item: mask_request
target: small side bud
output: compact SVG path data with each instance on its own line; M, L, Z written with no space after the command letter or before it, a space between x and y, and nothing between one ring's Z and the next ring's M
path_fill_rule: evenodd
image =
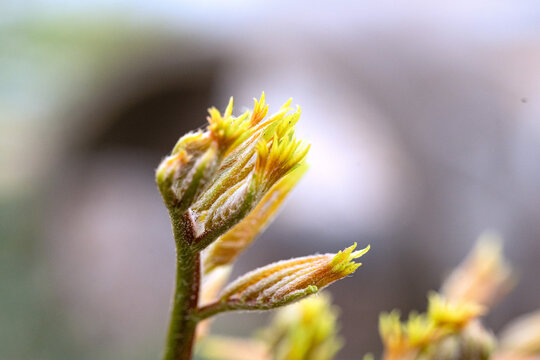
M316 292L330 284L354 272L362 264L352 261L369 251L369 246L362 250L354 251L356 244L336 254L317 255L276 262L248 273L236 280L224 289L219 302L225 307L231 309L259 310L273 308L287 304Z
M173 191L173 184L186 176L188 169L187 165L189 161L189 157L186 152L182 150L174 154L172 154L163 159L156 171L156 182L166 203L173 203L176 197Z
M186 210L191 204L200 194L217 169L219 160L216 148L207 134L199 132L185 135L178 142L170 155L165 158L160 164L156 172L156 182L167 206Z

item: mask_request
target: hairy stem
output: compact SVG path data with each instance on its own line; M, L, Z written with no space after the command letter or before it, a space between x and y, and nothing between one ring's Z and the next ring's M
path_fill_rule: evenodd
M170 214L176 245L176 252L177 268L175 290L174 294L169 328L166 343L165 353L162 360L191 360L197 320L192 314L197 310L200 282L200 253L195 251L190 247L193 240L193 229L190 220L186 214L170 209Z
M221 302L214 302L207 305L200 307L197 312L195 316L199 321L203 320L220 313L229 310L233 310L233 307Z

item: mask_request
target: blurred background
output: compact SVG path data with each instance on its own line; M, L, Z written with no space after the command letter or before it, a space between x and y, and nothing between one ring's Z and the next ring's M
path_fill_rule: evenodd
M505 252L519 274L519 285L485 320L496 330L516 316L540 306L540 214L540 1L410 1L397 6L395 1L361 2L297 1L102 1L2 1L0 5L0 359L155 359L162 350L174 277L174 248L167 214L154 183L154 169L180 135L205 124L206 110L212 104L223 110L230 95L235 97L237 113L252 105L252 99L265 90L271 113L290 97L303 108L298 134L311 142L310 171L295 190L277 220L240 259L232 276L279 259L341 249L355 242L372 246L357 274L328 289L341 309L341 329L347 341L338 359L356 359L364 352L381 350L376 324L379 312L399 308L404 312L425 309L427 290L438 288L445 274L464 257L484 229L496 229L505 238ZM246 335L266 324L268 314L237 314L218 317L213 332L228 335Z

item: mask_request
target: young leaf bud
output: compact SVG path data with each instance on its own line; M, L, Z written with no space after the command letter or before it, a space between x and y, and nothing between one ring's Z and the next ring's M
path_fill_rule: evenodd
M201 250L205 248L251 213L271 190L273 186L296 169L304 166L304 158L310 148L294 138L293 128L300 115L300 111L287 115L290 108L290 100L283 106L278 113L264 120L268 108L264 101L264 92L260 101L255 101L255 108L250 120L243 120L240 124L230 125L213 110L211 118L215 138L220 138L222 143L229 143L225 158L197 201L191 206L192 216L196 224L196 230L198 239L197 248ZM271 212L258 215L262 218L259 224L260 229L277 209L277 205ZM237 126L243 131L237 132L248 135L236 136L236 131L224 131L231 126ZM250 240L246 238L244 242L249 242L259 232L256 228ZM222 140L234 137L232 141ZM291 180L290 188L295 183Z
M427 314L419 314L415 312L411 312L407 322L404 326L408 338L408 342L411 347L418 348L422 348L428 345L434 341L444 333L437 330L434 322L425 315Z
M214 305L215 313L223 311L239 309L248 310L260 310L273 308L285 305L318 291L331 283L343 278L355 271L362 264L353 262L369 250L369 246L362 250L354 251L356 244L336 254L315 255L277 262L258 269L248 273L239 278L226 287L221 296L219 301Z

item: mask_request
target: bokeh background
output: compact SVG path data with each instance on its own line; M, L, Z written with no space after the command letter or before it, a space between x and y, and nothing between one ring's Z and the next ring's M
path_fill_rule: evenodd
M161 351L174 275L174 248L166 211L154 185L153 170L181 134L205 124L206 109L213 104L222 109L233 94L238 112L252 105L252 99L264 90L273 111L290 97L304 109L298 132L312 143L309 173L295 190L277 220L240 259L233 276L278 259L340 249L356 241L360 246L373 245L357 274L329 288L341 310L341 329L347 341L339 359L357 359L362 353L381 351L376 325L379 312L395 308L424 310L427 290L437 289L445 274L464 257L484 229L496 229L505 238L505 252L519 273L519 286L485 319L496 331L511 318L540 307L540 197L540 3L536 1L342 1L106 1L1 1L0 6L0 359L155 359ZM217 334L246 335L266 324L267 314L237 314L218 317L213 330Z

